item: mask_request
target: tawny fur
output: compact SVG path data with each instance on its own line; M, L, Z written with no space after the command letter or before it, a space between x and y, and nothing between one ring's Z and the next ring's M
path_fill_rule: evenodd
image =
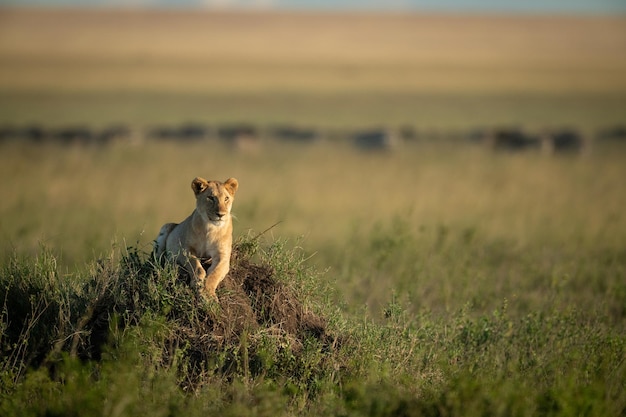
M155 253L158 259L164 256L169 257L186 270L192 278L192 282L198 289L203 296L217 299L216 288L229 271L232 246L232 224L231 209L235 194L238 188L238 180L230 178L224 182L210 181L197 177L192 182L191 186L196 198L196 207L192 214L179 224L169 223L163 225L156 240L155 247ZM206 272L202 264L210 258L211 263Z

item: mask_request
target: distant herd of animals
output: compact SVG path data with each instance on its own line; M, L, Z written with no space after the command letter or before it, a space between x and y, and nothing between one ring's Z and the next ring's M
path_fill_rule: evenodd
M626 143L626 124L606 127L591 133L584 133L575 128L543 129L527 129L512 127L479 128L462 131L450 131L420 130L408 125L398 128L318 129L286 125L260 128L252 124L240 123L214 126L198 123L184 123L186 124L149 126L141 129L119 124L96 128L81 126L71 126L48 128L38 125L12 126L0 126L0 144L12 141L35 143L55 143L66 145L104 146L116 143L132 143L139 144L145 141L152 141L188 143L198 141L218 140L238 150L251 151L259 149L265 141L273 140L278 142L308 144L324 141L350 144L358 149L366 151L393 151L410 142L450 140L484 145L488 149L513 152L531 150L538 150L544 153L584 153L594 144L601 142Z

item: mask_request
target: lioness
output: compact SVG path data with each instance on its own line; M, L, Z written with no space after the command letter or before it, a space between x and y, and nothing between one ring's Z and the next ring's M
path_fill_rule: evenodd
M218 285L224 278L229 270L232 245L232 219L230 213L235 193L238 188L238 181L234 178L229 178L225 182L211 181L198 177L192 181L191 186L196 198L196 207L192 214L179 224L171 223L163 225L156 240L155 247L155 253L158 260L164 255L169 256L185 269L191 276L192 284L196 286L202 295L218 299L215 292ZM205 271L202 263L210 259L210 267Z

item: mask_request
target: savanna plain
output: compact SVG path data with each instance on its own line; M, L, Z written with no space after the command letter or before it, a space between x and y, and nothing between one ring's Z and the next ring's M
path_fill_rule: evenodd
M133 139L109 144L71 144L13 138L0 143L0 280L1 292L0 415L163 416L169 415L506 416L623 416L626 412L626 142L600 139L598 131L626 124L626 28L624 18L380 15L325 15L52 10L0 10L0 122L5 126L85 126L97 130L111 123L130 125ZM190 182L196 176L222 180L235 176L241 183L233 205L235 245L231 275L218 290L219 304L205 302L193 292L175 268L152 258L152 242L163 223L183 220L195 207ZM322 132L312 143L286 143L263 133L251 148L236 148L212 135L193 141L151 140L144 135L151 127L193 122L211 127L247 122L266 132L276 125L298 126ZM520 126L531 131L568 126L586 139L583 151L550 154L534 149L499 152L463 133L502 126ZM392 130L409 128L417 134L386 150L359 150L344 132L382 127Z

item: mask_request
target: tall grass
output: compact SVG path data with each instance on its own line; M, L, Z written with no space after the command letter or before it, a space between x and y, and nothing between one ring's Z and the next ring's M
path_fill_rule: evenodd
M184 391L193 397L207 390L227 401L228 393L241 385L245 396L250 386L265 385L281 390L276 384L282 382L295 401L304 401L318 390L317 384L332 382L330 356L335 354L334 337L326 334L324 319L313 313L321 307L310 297L304 307L299 300L304 287L298 283L311 277L297 252L270 246L273 261L269 266L261 253L259 265L251 265L248 260L254 247L249 241L237 245L235 262L229 279L221 288L221 304L207 304L177 277L177 269L169 265L164 268L155 265L151 255L129 247L118 259L108 258L94 263L88 272L71 280L60 275L53 256L45 250L35 262L15 259L2 270L3 317L2 347L3 411L13 415L22 407L20 394L38 398L29 409L33 411L90 413L98 408L89 401L105 401L110 383L134 389L133 383L164 386L173 391L167 395L182 398ZM120 411L132 416L141 399L135 398L129 408L122 403L129 400L123 396ZM40 389L60 391L60 398L39 397ZM92 379L95 385L91 390L82 385Z
M242 185L234 206L236 234L245 234L248 229L263 230L277 222L282 222L270 232L287 237L305 236L307 250L317 252L312 261L326 267L336 246L393 225L394 219L408 223L401 229L412 236L424 232L428 240L447 239L446 230L491 242L505 241L514 249L540 250L541 246L559 247L574 252L579 248L618 248L622 244L626 226L621 208L626 204L626 194L621 186L624 173L620 148L597 148L587 157L546 158L534 153L511 155L494 154L469 144L412 143L393 154L362 154L341 144L322 143L309 147L291 147L268 143L256 154L241 154L214 143L202 143L185 146L170 144L146 144L142 146L92 149L5 145L0 156L0 175L11 180L0 183L0 191L5 197L0 202L1 253L37 251L40 241L61 251L61 264L70 266L109 251L112 238L146 248L164 222L183 220L193 209L193 197L189 183L197 175L220 179L236 176Z
M468 144L414 143L393 154L361 154L337 143L321 143L311 147L280 147L268 142L257 154L240 154L217 145L199 144L183 147L165 144L93 149L4 145L0 172L13 180L1 183L2 245L2 338L0 415L148 415L220 413L226 415L521 415L623 415L626 405L623 389L626 379L626 287L623 279L626 268L622 148L596 147L590 155L547 158L537 154L494 154ZM150 244L162 222L181 220L194 209L190 181L196 174L214 178L238 177L241 184L234 206L237 249L231 278L220 290L221 307L203 304L171 267L152 265ZM258 239L252 230L263 230L281 221ZM164 159L178 167L175 171L163 170Z
M426 311L415 313L394 295L376 322L361 314L346 315L305 288L320 289L320 275L307 266L300 250L280 243L264 247L255 262L245 249L235 267L289 289L288 304L306 298L310 308L326 317L317 333L289 333L279 324L261 320L258 327L241 326L231 321L243 312L230 294L238 288L228 286L220 292L222 307L205 305L170 268L153 265L149 254L130 248L117 259L104 259L92 265L91 271L69 283L60 273L51 253L43 251L37 260L16 260L3 268L0 278L4 297L3 318L0 409L4 415L170 415L174 414L275 415L477 415L588 415L619 416L626 410L626 397L623 391L626 374L623 317L608 317L604 312L570 308L562 304L532 312L515 311L515 305L504 299L491 313L478 312L470 304L443 314ZM271 275L265 275L253 265L270 267ZM249 240L238 243L244 249Z

